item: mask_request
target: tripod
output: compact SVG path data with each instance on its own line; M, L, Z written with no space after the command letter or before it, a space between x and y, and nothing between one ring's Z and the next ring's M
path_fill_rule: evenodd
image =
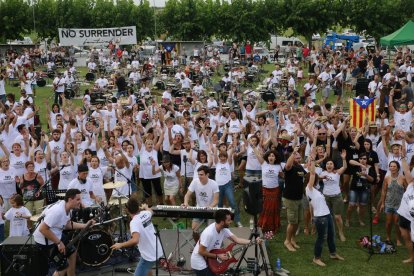
M269 275L269 265L267 264L264 252L263 244L259 244L255 243L254 247L255 253L253 270L252 272L254 276L256 276L260 274L262 267L267 276ZM254 221L254 227L251 232L249 239L253 242L260 236L257 224L258 223L257 214L253 215ZM245 247L240 257L236 267L235 267L233 275L239 275L240 271L240 266L242 262L245 258L245 255L249 247ZM262 259L262 263L261 267L259 264L261 258ZM259 254L260 252L260 256L259 258Z
M160 233L158 227L158 225L154 224L155 233L154 234L156 237L155 245L156 255L157 260L156 261L156 275L158 276L159 274L159 269L158 250L158 242L160 243L163 255L166 259L166 263L169 274L171 276L171 272L169 262L165 253L165 250L161 240Z

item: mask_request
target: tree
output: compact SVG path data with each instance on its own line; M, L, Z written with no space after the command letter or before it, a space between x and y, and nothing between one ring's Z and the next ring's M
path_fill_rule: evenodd
M405 24L407 20L412 18L414 12L413 11L414 2L411 0L360 0L358 1L354 0L349 2L343 0L342 4L346 7L347 15L346 19L342 24L348 24L355 29L356 32L360 33L364 33L375 38L378 44L381 37L389 34L400 28L401 26Z
M17 39L21 38L23 33L28 33L28 30L32 28L30 26L32 22L33 22L31 12L29 16L29 5L27 1L21 0L0 0L0 24L1 28L0 35L0 41L5 42L9 39Z
M312 38L312 34L317 33L325 33L327 29L336 23L339 17L340 6L336 0L314 0L310 1L292 0L285 0L283 5L282 18L285 28L291 27L295 34L303 35L311 45Z

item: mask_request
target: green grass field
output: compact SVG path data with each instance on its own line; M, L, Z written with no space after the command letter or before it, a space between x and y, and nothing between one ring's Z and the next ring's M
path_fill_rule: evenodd
M327 244L325 243L322 260L327 263L327 267L321 268L312 263L314 242L316 238L315 236L305 236L302 231L297 238L297 242L301 247L298 251L292 253L283 247L283 242L285 237L286 225L286 215L284 210L282 210L282 225L280 233L277 233L273 239L269 241L268 247L270 259L270 263L273 267L277 258L281 258L282 266L290 271L292 275L353 275L357 276L368 275L410 275L412 270L412 265L406 265L402 264L402 260L407 258L407 250L403 247L397 247L397 253L390 255L374 255L369 262L367 262L368 256L367 250L362 248L357 245L357 240L361 237L369 234L369 228L368 219L366 219L366 226L363 227L357 226L356 213L351 221L351 227L345 229L346 242L342 242L336 239L337 252L347 260L343 261L333 261L329 260ZM51 86L42 88L38 88L35 103L40 106L40 116L43 127L46 125L46 108L44 102L47 97L52 104L53 100L53 94ZM373 226L373 235L385 236L385 232L384 217L381 217L380 224ZM162 219L156 217L154 220L161 228L171 228L171 225ZM6 93L16 93L17 99L19 98L18 88L6 85ZM249 226L249 216L242 210L242 222L244 226ZM274 69L272 64L264 65L264 69L270 72ZM84 77L85 73L85 68L80 68L80 76ZM329 98L329 102L334 102L333 96ZM79 105L81 100L75 100L75 104ZM241 192L237 191L237 198L240 198ZM87 86L81 88L82 92ZM216 76L214 80L219 79Z

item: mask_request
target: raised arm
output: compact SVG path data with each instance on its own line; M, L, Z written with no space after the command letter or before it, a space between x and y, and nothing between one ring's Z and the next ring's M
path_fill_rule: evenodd
M346 155L346 151L344 148L341 153L342 162L342 166L341 168L337 170L337 172L339 175L343 174L346 169L347 169Z

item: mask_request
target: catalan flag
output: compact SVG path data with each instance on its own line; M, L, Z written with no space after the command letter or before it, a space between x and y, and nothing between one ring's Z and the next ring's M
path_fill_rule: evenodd
M351 126L354 127L358 128L358 129L363 127L366 119L367 117L369 123L377 121L376 120L376 103L375 98L365 99L353 98L350 102L350 114L352 117L351 121Z

